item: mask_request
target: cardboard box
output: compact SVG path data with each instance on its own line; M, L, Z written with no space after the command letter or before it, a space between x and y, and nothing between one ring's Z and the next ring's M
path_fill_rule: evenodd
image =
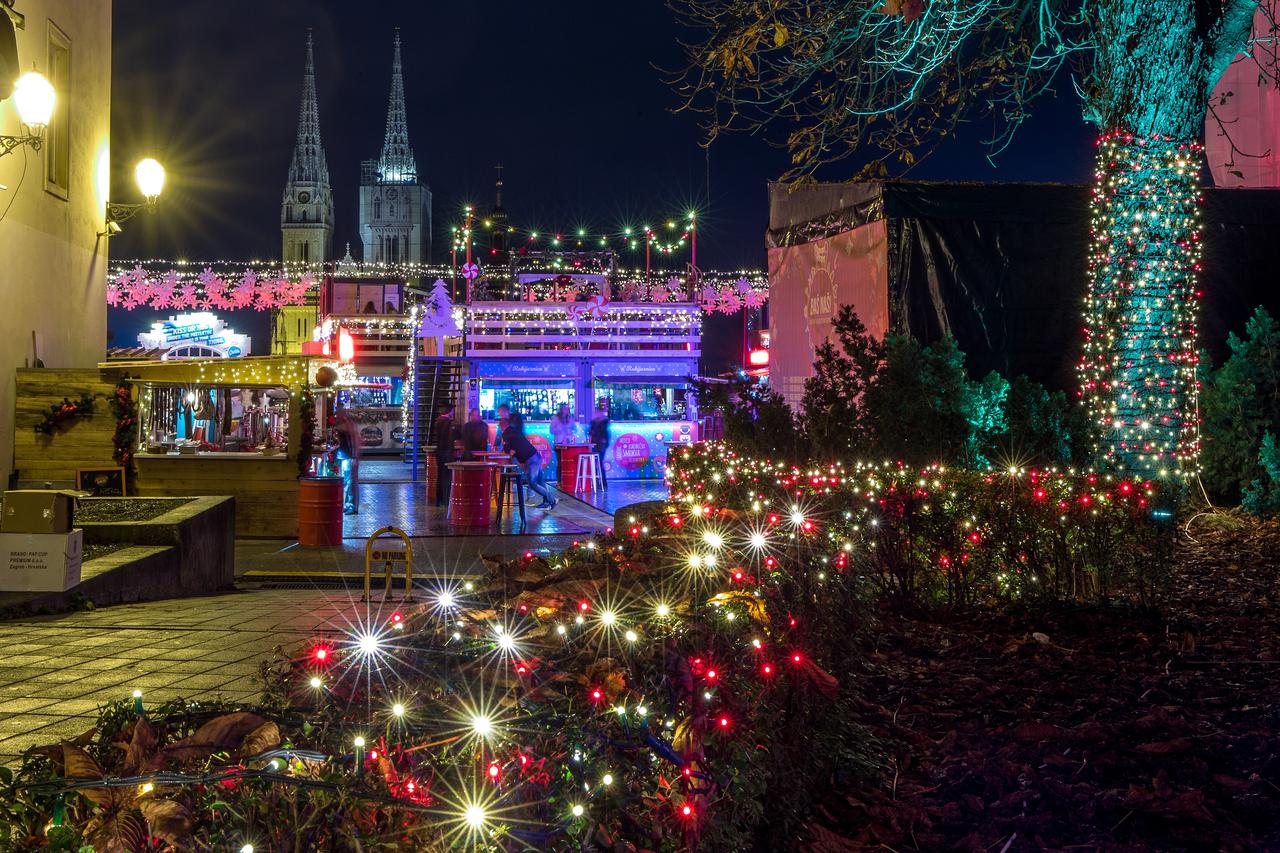
M0 518L0 532L9 533L54 534L66 534L72 530L76 493L62 490L13 490L4 492L2 514Z
M65 591L80 583L83 552L83 530L76 529L68 533L58 534L37 534L0 532L0 591L13 592L50 592Z

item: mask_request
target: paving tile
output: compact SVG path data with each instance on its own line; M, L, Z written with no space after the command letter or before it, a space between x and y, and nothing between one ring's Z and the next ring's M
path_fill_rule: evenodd
M171 685L172 689L180 691L189 690L209 691L224 687L235 679L229 678L225 675L214 675L204 674L189 676L181 680L176 681Z
M23 697L0 701L0 715L16 714L31 711L50 704L56 700L40 697Z

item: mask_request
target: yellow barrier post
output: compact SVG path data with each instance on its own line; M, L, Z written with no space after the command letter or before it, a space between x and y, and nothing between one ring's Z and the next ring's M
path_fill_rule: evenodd
M385 576L384 600L390 599L393 591L392 567L394 562L404 561L405 565L405 592L402 601L413 602L412 587L412 546L410 538L402 529L392 526L387 526L377 530L367 538L365 550L364 592L361 600L366 602L370 599L372 568L372 564L375 559L384 560ZM403 558L393 551L377 552L373 551L376 540L388 534L398 536L404 544Z

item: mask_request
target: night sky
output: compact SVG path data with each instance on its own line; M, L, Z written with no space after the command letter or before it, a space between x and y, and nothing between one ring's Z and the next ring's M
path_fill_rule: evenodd
M514 225L544 230L609 229L667 219L695 205L700 212L699 265L703 268L765 267L766 182L787 169L787 155L756 136L726 136L704 151L695 116L670 112L679 103L660 69L680 66L679 31L661 2L603 3L587 0L535 3L309 2L305 0L225 0L215 3L115 0L111 145L114 201L134 201L133 163L150 154L165 164L170 179L156 213L135 218L111 244L111 258L265 259L278 257L280 201L294 142L307 26L314 29L321 128L336 202L335 254L350 240L359 256L355 222L359 162L378 155L383 137L394 27L402 29L410 137L420 172L433 190L437 253L447 251L446 233L468 201L484 212L492 202L495 163L504 164L505 204ZM1068 79L1061 80L1061 96L1044 101L994 167L987 161L982 122L968 126L909 176L927 179L1084 182L1092 161L1091 131L1083 122ZM848 178L863 161L854 158L819 175L829 179Z

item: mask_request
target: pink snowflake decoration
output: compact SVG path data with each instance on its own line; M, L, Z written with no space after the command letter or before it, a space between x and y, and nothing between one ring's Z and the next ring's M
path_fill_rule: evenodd
M651 289L649 295L650 301L657 303L664 303L670 300L671 294L667 287L662 284L654 284Z
M107 304L112 307L118 307L121 303L121 286L115 282L108 282L106 290L106 294Z
M180 286L179 295L174 298L173 307L177 309L193 309L197 307L198 303L198 297L196 285L189 283Z
M742 307L742 302L735 289L729 286L725 286L720 290L719 297L719 309L722 313L729 314L737 313Z
M743 297L743 304L750 309L756 309L762 307L765 301L764 296L758 291L754 289L749 289Z
M173 286L166 281L158 281L151 287L150 302L151 307L155 309L167 309L173 305Z
M700 306L706 313L711 313L717 310L717 291L709 287L705 287L701 289Z
M137 265L131 272L131 287L130 298L136 306L146 303L150 299L152 292L152 285L148 278L147 272L141 265Z

